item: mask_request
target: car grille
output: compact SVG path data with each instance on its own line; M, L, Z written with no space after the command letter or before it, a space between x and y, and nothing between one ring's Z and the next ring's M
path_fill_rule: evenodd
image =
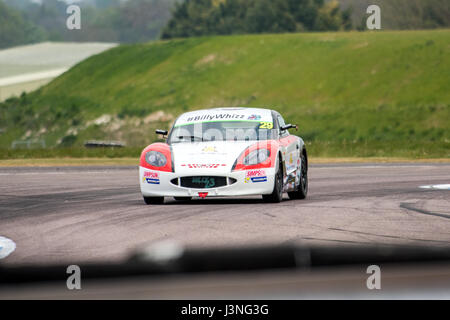
M216 188L225 186L230 185L236 182L237 180L232 178L217 176L194 176L190 177L183 177L174 179L170 182L173 184L188 188L203 189Z

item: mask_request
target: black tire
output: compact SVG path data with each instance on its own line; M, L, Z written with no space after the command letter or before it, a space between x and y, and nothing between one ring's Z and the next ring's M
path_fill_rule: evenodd
M278 166L278 169L275 176L274 187L273 191L271 194L267 195L262 195L263 200L264 202L275 203L279 203L282 201L283 195L283 169L281 161L281 159Z
M148 205L155 204L163 204L164 202L164 197L146 197L144 196L143 198L145 203Z
M175 200L180 201L189 201L193 198L191 197L174 197Z
M308 178L307 171L308 171L306 155L303 151L301 154L301 171L300 182L298 186L297 185L297 190L292 192L288 192L288 194L289 198L294 200L297 199L305 199L307 195L308 189Z

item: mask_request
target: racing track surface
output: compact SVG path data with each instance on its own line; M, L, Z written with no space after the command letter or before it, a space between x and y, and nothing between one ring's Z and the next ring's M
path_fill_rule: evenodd
M0 262L5 263L71 263L98 260L125 258L135 247L165 239L174 239L186 244L201 246L280 242L299 240L308 243L336 244L395 243L442 245L450 245L450 190L419 189L421 185L450 184L450 164L337 164L311 166L309 172L310 182L309 197L305 200L287 200L287 194L282 204L264 204L259 197L195 200L191 202L177 202L166 197L166 205L146 206L139 192L137 168L112 168L100 167L78 168L0 168L0 236L12 239L16 244L16 250Z

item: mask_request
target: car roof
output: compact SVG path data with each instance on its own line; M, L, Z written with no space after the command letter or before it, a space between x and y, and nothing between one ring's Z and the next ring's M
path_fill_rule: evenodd
M201 109L197 111L206 110L221 110L230 111L241 110L256 111L254 112L263 111L273 111L270 109L266 108L248 107L222 107L220 108Z
M252 112L254 113L263 112L261 113L270 112L270 113L274 110L265 108L247 107L220 107L222 108L217 108L199 109L186 112L183 114L191 114L193 115L198 113L211 112L217 112L226 111L224 112L237 111L247 112L251 113Z

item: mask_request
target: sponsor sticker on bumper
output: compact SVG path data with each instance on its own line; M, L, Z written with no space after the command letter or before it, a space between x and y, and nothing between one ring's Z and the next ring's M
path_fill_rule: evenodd
M263 177L253 177L252 176L251 181L255 183L258 182L265 182L267 181L267 177L265 176Z
M257 169L253 170L250 170L246 172L245 183L247 183L251 181L252 183L265 182L267 181L267 176L265 170L261 169Z
M145 178L145 181L149 184L160 184L160 180L158 179Z
M145 171L143 177L143 182L147 182L149 184L160 184L159 173L157 172L149 171Z

